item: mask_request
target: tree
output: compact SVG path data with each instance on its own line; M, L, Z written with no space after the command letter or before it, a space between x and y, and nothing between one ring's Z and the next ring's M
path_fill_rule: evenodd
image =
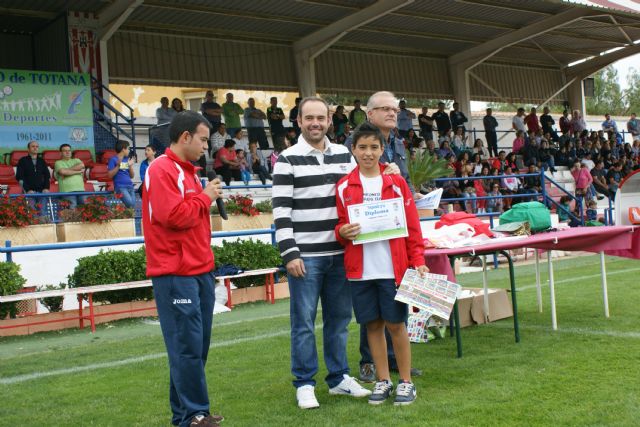
M618 79L618 73L612 64L594 74L594 96L586 98L586 106L587 114L598 115L602 115L608 113L616 115L625 113L625 108L622 91Z
M628 88L624 92L624 97L626 101L627 105L626 113L628 114L633 113L640 114L640 71L634 68L630 68L627 77Z

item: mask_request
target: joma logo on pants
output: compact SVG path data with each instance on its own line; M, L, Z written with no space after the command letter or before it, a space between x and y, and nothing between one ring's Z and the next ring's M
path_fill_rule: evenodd
M190 304L192 303L191 299L174 299L173 302L173 304Z

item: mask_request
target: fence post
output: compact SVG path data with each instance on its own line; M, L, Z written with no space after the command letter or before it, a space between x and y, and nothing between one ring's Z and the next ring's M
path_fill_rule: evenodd
M6 251L6 262L12 262L12 252L8 251L7 253ZM10 240L6 240L5 242L5 246L6 248L10 248L12 246Z
M547 206L551 206L547 204L547 198L546 189L545 178L544 167L540 169L541 178L540 178L542 197L542 202Z

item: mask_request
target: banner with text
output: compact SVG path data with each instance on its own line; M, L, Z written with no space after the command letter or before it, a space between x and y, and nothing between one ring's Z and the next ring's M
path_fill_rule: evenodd
M39 143L41 152L45 150L58 150L60 145L64 143L71 144L72 150L87 149L94 152L93 119L90 75L86 73L75 73L36 71L28 71L0 69L0 158L14 150L26 150L28 142L34 140Z

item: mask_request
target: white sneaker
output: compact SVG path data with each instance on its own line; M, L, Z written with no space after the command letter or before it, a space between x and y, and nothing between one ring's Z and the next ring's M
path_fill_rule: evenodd
M302 409L311 409L320 407L315 395L314 386L310 385L303 385L305 386L298 387L296 391L296 395L298 406Z
M361 386L356 380L356 379L344 373L344 378L338 385L334 387L329 389L329 394L336 395L350 395L354 397L365 397L371 395L371 391Z

